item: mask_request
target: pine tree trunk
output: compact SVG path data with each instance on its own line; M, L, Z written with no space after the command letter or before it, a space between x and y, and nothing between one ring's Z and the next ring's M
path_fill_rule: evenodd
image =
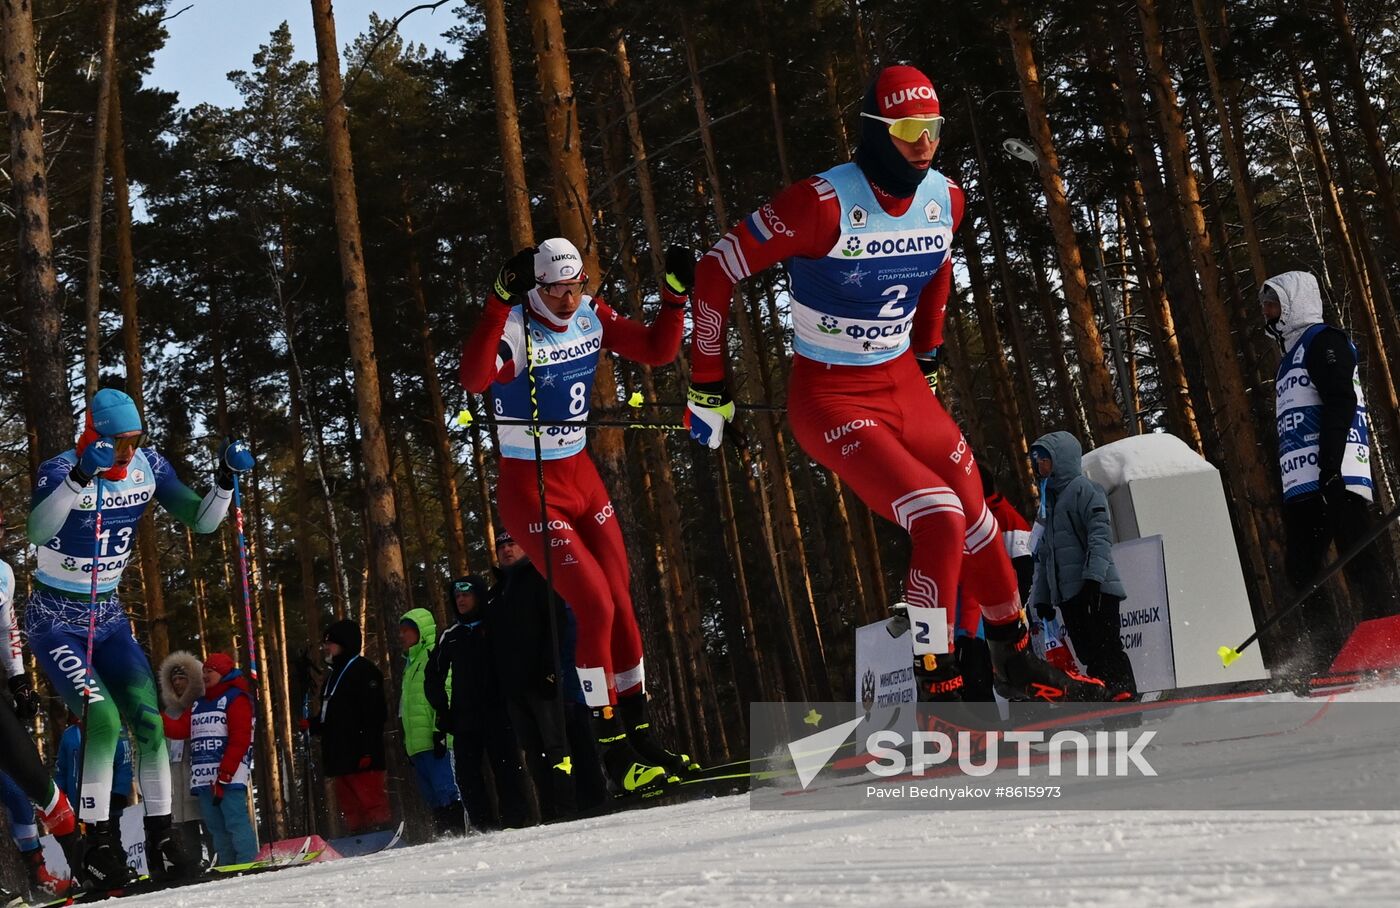
M640 480L655 519L656 531L651 553L660 583L670 640L675 644L681 686L677 688L678 702L670 704L677 713L690 716L698 736L693 739L698 751L709 754L728 752L727 735L713 703L714 677L705 649L701 609L682 531L684 525L665 435L656 431L644 431L634 441L641 448L643 468ZM630 198L621 174L623 152L606 128L609 112L601 105L597 110L613 211L630 211ZM628 222L619 218L617 231L620 264L632 314L642 313L641 278ZM640 364L635 368L645 400L657 401L657 388L651 367ZM614 53L615 60L626 61L625 45L619 33ZM618 83L627 70L619 64ZM619 85L621 93L631 93Z
M426 608L433 613L439 625L446 628L451 617L446 610L449 598L435 560L433 551L432 536L426 526L422 502L415 476L416 471L407 432L399 432L400 457L402 464L402 482L408 491L414 531L418 539L420 556L424 564L426 588L429 599ZM467 573L465 568L460 571L453 565L453 577Z
M548 153L551 166L554 210L563 236L573 241L580 251L586 273L595 281L601 274L599 247L593 228L594 216L590 201L589 180L583 152L577 105L558 0L528 0L527 4L545 119ZM636 530L638 510L629 485L625 447L620 429L605 429L598 431L589 446L614 505L616 519L622 527L630 565L644 564L643 546ZM619 385L611 358L603 357L597 364L593 393L594 407L604 411L617 401ZM638 571L631 572L633 606L640 616L647 611L649 599Z
M1261 287L1268 276L1263 257L1262 247L1258 234L1252 189L1246 169L1247 150L1244 146L1244 137L1236 132L1223 92L1203 0L1192 0L1192 7L1203 60L1220 128L1220 142L1230 170L1255 286Z
M1100 95L1105 110L1104 127L1110 143L1121 158L1122 181L1126 186L1123 215L1144 301L1144 306L1170 431L1200 452L1204 451L1175 325L1175 321L1152 222L1147 213L1144 184L1148 177L1137 173L1140 160L1146 159L1151 164L1153 185L1159 185L1155 161L1150 148L1140 149L1134 145L1126 111L1120 116L1117 106L1120 99L1125 108L1134 107L1141 120L1141 90L1133 71L1131 81L1126 81L1110 67L1105 48L1096 48L1090 60L1102 75ZM1194 299L1194 283L1189 297Z
M830 679L823 649L820 625L810 579L805 567L806 558L795 508L795 496L786 463L780 456L777 423L772 414L766 412L755 419L768 478L776 485L772 512L777 533L774 549L791 589L801 591L803 609L798 609L791 595L787 597L790 616L801 639L806 640L807 656L815 667L809 682L814 682L818 697L825 697L830 689ZM681 26L693 98L695 105L716 221L720 225L731 224L724 201L708 111L705 101L692 33L683 16ZM740 332L740 346L745 374L762 381L765 373L759 350L759 331L753 305L744 305L734 320Z
M1185 111L1195 140L1200 173L1199 185L1204 188L1203 209L1213 255L1218 255L1221 288L1231 321L1238 357L1242 360L1247 388L1262 388L1269 384L1269 364L1273 362L1273 352L1263 331L1259 329L1257 307L1247 306L1238 279L1228 231L1225 211L1220 199L1219 186L1211 157L1205 124L1198 104L1194 98L1188 98ZM1254 410L1260 427L1272 425L1275 417L1268 395L1255 395Z
M1366 392L1368 411L1386 439L1373 447L1393 457L1400 448L1400 397L1397 393L1389 351L1382 339L1382 330L1370 284L1353 240L1351 228L1344 213L1311 105L1310 93L1304 83L1300 66L1290 53L1289 61L1301 119L1307 136L1330 227L1335 235L1352 304L1352 322L1359 331L1369 365L1364 371L1369 386ZM1377 483L1379 492L1385 484Z
M785 186L792 182L792 177L784 134L782 106L778 93L775 70L771 45L767 39L771 32L769 27L765 0L754 0L756 9L759 33L762 37L762 47L761 51L765 92L767 96L781 183Z
M429 418L431 437L448 545L449 564L454 577L469 573L465 526L456 474L456 465L446 424L446 408L438 372L437 355L428 320L428 310L406 182L401 185L404 210L404 232L408 247L407 274L410 292L418 322L417 329L422 357L422 372L429 405Z
M122 306L122 348L126 363L126 392L136 403L137 413L148 420L141 371L141 328L136 293L136 265L132 251L132 209L127 191L126 166L126 142L122 127L122 93L113 84L109 117L108 159L112 167L112 205L116 220L116 273ZM155 537L154 513L147 511L137 528L136 543L141 571L141 589L146 597L146 617L151 637L151 661L159 665L171 651L168 619L165 615L165 591L161 584L161 560Z
M1122 412L1114 397L1112 380L1104 363L1104 352L1091 300L1073 224L1073 217L1065 192L1058 156L1046 111L1044 95L1030 37L1018 11L1013 9L1008 13L1006 26L1026 108L1027 121L1039 160L1038 169L1046 199L1047 211L1056 242L1063 288L1069 311L1093 435L1100 445L1123 438L1126 434Z
M250 505L245 524L245 537L249 542L247 563L250 604L256 644L257 677L255 681L261 713L260 722L264 731L259 737L263 752L264 773L268 781L266 797L271 811L271 833L276 840L286 836L284 791L281 780L283 768L279 755L278 738L273 709L273 691L276 657L269 653L264 615L261 578L266 549L264 534L263 507L260 481L256 473L247 478L245 502ZM248 440L255 459L259 454L257 436L250 431ZM250 389L245 407L251 413Z
M1361 258L1365 265L1387 349L1397 358L1392 362L1392 379L1400 384L1400 377L1393 369L1400 366L1400 314L1397 310L1386 273L1377 255L1375 245L1357 197L1357 183L1352 172L1350 162L1340 143L1344 132L1337 112L1334 93L1328 76L1320 62L1315 62L1319 85L1319 94L1323 102L1329 132L1335 151L1334 159L1337 166L1336 178L1337 188L1346 210L1349 222L1359 227L1352 232Z
M1005 356L995 311L990 295L972 218L965 218L960 232L962 245L976 308L978 324L983 341L985 357L992 371L992 383L997 412L1018 486L1025 489L1035 484L1030 472L1029 446L1034 439L1026 439L1014 384Z
M210 631L207 626L206 616L208 608L205 582L199 572L192 530L186 526L185 532L187 563L189 572L193 579L195 609L201 662L209 656L209 637Z
M857 68L862 84L870 83L872 75L871 67L873 59L868 40L862 14L859 5L859 0L846 0L846 4L850 12L852 24L852 30L855 43L855 51Z
M1178 345L1184 375L1188 384L1203 455L1219 460L1225 455L1211 402L1211 388L1205 364L1203 305L1183 215L1164 182L1156 154L1156 144L1149 122L1143 89L1129 39L1120 17L1108 16L1102 20L1112 40L1114 72L1120 86L1127 130L1127 146L1131 151L1141 189L1145 214L1139 218L1144 241L1150 240L1158 252L1165 293L1178 326L1195 345Z
M321 611L315 567L315 555L310 517L312 504L306 466L306 446L304 426L305 410L300 370L292 362L291 338L294 328L290 323L288 311L284 304L284 332L288 342L288 365L290 449L289 453L292 467L295 510L294 522L297 554L300 572L301 604L309 646L317 646L321 639Z
M526 180L504 4L504 0L483 0L482 5L487 29L489 60L504 181L503 187L508 225L512 246L516 249L534 245L534 239L528 189Z
M990 450L989 440L982 421L985 410L979 403L976 396L978 385L972 367L972 352L969 343L964 313L965 304L961 296L955 294L950 296L947 312L948 332L944 343L949 344L949 362L953 376L952 395L955 401L960 424L966 427L966 434L972 441L975 450Z
M843 160L851 158L852 149L843 113L841 101L841 90L836 70L834 53L828 48L823 53L823 74L825 81L826 97L828 105L828 112L831 117L834 134L838 141L838 146Z
M1164 56L1154 0L1137 0L1144 32L1143 41L1163 137L1166 143L1163 156L1181 196L1195 269L1200 276L1207 372L1211 375L1211 393L1221 437L1226 451L1246 557L1257 580L1257 591L1266 615L1279 605L1272 591L1275 580L1269 566L1283 567L1282 530L1275 504L1277 497L1266 471L1238 357L1237 345L1233 343L1228 309L1220 294L1221 279L1211 253L1198 184L1191 164L1181 112Z
M5 97L10 129L10 175L18 234L18 299L24 337L26 409L33 424L36 451L31 451L31 461L41 462L72 446L75 433L67 379L67 358L62 331L63 306L59 293L49 215L49 183L45 157L41 91L36 74L37 58L31 0L0 0L0 39L3 43Z
M118 0L105 0L99 27L101 68L94 120L93 148L89 188L87 259L85 290L85 308L86 326L84 347L85 397L89 402L98 389L99 375L100 325L99 317L102 276L102 235L104 200L106 150L115 70L115 31Z
M1334 26L1341 43L1341 57L1346 68L1346 76L1352 92L1355 112L1362 130L1364 147L1377 182L1377 200L1393 249L1400 249L1400 208L1386 146L1381 135L1371 90L1367 86L1359 50L1349 17L1345 0L1331 0Z
M1030 369L1028 347L1022 327L1019 301L1006 252L1000 214L993 199L990 172L975 113L972 108L971 93L964 90L970 131L972 136L978 172L978 186L986 205L986 216L1000 283L1010 335L1011 346L1017 369L1016 377L1020 403L1019 412L1024 437L1033 440L1042 434L1038 404L1039 398ZM1027 483L1031 481L1028 461L1021 479ZM970 215L965 212L964 217L970 219Z
M1146 212L1140 181L1133 179L1126 198L1128 216L1126 225L1140 281L1146 284L1144 310L1152 338L1159 382L1163 387L1164 400L1172 433L1187 442L1198 453L1203 452L1203 446L1182 358L1172 310L1166 291L1155 241Z
M356 192L331 0L311 0L317 47L318 70L335 214L336 231L345 302L361 442L360 453L365 473L365 492L368 516L366 537L376 569L376 600L383 609L401 614L405 598L404 564L396 520L386 438L381 418L381 394L367 289Z
M120 92L115 85L110 93L108 156L112 175L118 281L122 315L122 330L127 392L133 399L144 420L149 420L144 400L141 347L132 235L132 225L126 164ZM138 553L150 638L151 660L158 665L170 652L168 623L153 514L148 511L139 522L137 539Z
M1046 334L1061 407L1071 431L1079 438L1090 438L1090 430L1081 404L1076 381L1069 368L1069 362L1063 339L1061 311L1050 289L1047 274L1047 267L1038 243L1031 241L1028 246L1040 315L1046 327Z

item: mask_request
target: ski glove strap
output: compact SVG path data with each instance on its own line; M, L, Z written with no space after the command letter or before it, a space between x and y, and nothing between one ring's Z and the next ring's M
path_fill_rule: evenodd
M516 295L526 293L536 285L534 274L534 257L539 247L531 246L517 251L499 270L492 289L501 301L508 302Z
M688 391L685 422L693 439L711 449L718 449L722 444L725 425L734 419L736 408L722 382L692 383Z
M680 296L686 296L694 283L695 267L695 255L689 247L674 245L668 248L665 258L666 282L670 289Z
M939 370L941 350L941 346L935 348L927 353L916 355L916 360L931 391L936 394L939 382Z

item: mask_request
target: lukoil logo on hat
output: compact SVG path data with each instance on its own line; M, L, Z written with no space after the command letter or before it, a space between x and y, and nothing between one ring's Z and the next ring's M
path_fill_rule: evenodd
M567 239L559 237L546 240L540 244L534 258L534 270L537 283L542 285L583 279L582 257L578 249Z
M924 117L940 115L941 111L938 96L929 78L918 69L910 66L897 65L888 67L879 76L876 89L880 115L892 119L915 116Z

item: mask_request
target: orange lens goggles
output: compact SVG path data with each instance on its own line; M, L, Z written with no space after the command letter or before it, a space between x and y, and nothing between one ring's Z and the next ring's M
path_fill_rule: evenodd
M120 454L131 452L142 446L146 443L147 438L145 433L135 435L119 436L113 439L115 449Z

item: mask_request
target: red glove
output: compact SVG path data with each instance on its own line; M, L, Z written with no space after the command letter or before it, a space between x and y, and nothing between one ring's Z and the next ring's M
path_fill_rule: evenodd
M219 806L223 800L225 786L231 784L233 780L232 774L226 771L221 770L218 774L215 782L212 787L212 802L214 806Z
M310 729L311 725L309 718L302 718L298 720L298 729L301 731L306 731Z
M366 755L361 757L358 763L358 768L364 770L369 769L372 763L372 759L370 755Z

